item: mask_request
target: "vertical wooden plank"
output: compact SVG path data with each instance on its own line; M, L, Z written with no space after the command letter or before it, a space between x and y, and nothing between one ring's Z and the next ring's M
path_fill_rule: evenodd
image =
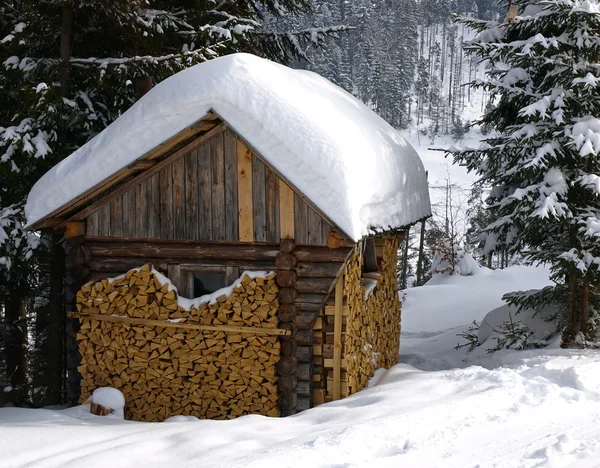
M160 179L159 174L155 174L148 180L147 189L148 211L148 238L160 238L160 221L161 217L160 204L161 195L160 188Z
M160 197L160 238L174 239L173 209L173 187L171 173L171 164L159 171Z
M225 239L229 241L237 241L239 236L238 225L238 209L237 186L237 162L236 139L235 135L228 130L223 133L224 139L224 166L225 188Z
M136 186L134 192L136 217L135 218L135 237L144 238L148 238L148 209L147 198L148 188L147 190L148 181L143 181Z
M110 203L107 203L98 209L98 235L103 236L110 236Z
M122 195L123 201L123 235L127 237L135 237L136 216L135 209L135 191L133 190L129 190Z
M110 202L110 230L112 236L123 236L123 197L121 196Z
M341 395L341 363L342 345L341 341L342 331L343 309L343 281L344 275L342 274L338 279L335 289L334 328L334 338L333 361L333 401L340 399Z
M211 151L212 189L212 228L213 226L212 240L219 241L225 239L225 186L223 134L222 133L209 140Z
M280 234L280 239L291 239L295 238L295 212L294 205L295 207L294 199L295 195L293 191L281 178L279 181L279 212Z
M251 242L254 240L253 197L253 186L252 155L250 151L242 141L237 139L237 156L238 162L237 166L238 174L238 214L239 240L243 242Z
M211 181L212 173L210 165L211 158L210 155L210 148L208 143L204 143L197 149L198 181L198 188L199 192L198 199L199 240L212 240L212 215L211 211L212 199Z
M172 163L171 168L171 174L173 190L173 222L174 238L183 240L186 239L186 229L185 190L185 165L184 158L180 158Z
M295 232L295 237L296 243L301 244L306 244L309 242L308 235L308 206L304 201L298 194L294 193L294 206L295 218L294 222Z
M316 245L320 245L322 240L322 226L321 222L322 218L316 211L309 206L307 206L307 210L308 216L307 220L308 230L308 240L309 244Z
M86 229L87 235L95 236L99 235L99 212L100 211L96 210L87 217L86 222Z
M179 264L169 264L167 267L167 276L171 281L177 288L179 293L184 297L188 297L188 292L186 289L185 284L182 284L182 280L181 269Z
M332 226L326 221L322 218L322 236L320 245L328 245L328 235L331 230L332 230Z
M198 158L197 149L195 149L184 157L185 173L186 180L185 185L186 211L186 237L190 240L199 240L198 211L198 185L197 181L198 167Z
M252 177L254 221L254 240L260 242L266 242L266 208L265 193L266 189L265 184L266 175L265 177L266 168L265 164L257 158L253 158Z
M266 188L265 192L266 212L266 241L276 243L280 242L279 199L279 178L276 173L267 167L265 181Z

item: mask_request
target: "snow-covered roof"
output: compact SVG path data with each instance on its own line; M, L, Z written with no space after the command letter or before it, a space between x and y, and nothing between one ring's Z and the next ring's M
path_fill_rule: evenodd
M92 188L206 115L212 110L246 141L271 165L351 238L357 241L375 227L386 230L407 226L431 214L425 169L415 150L386 122L356 98L317 74L289 68L249 54L233 54L191 67L161 82L106 129L44 175L31 190L26 207L28 225L33 224Z

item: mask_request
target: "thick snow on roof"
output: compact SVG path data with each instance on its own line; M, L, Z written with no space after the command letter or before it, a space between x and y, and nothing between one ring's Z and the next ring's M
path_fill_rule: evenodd
M200 64L180 72L159 84L106 129L43 176L30 192L26 207L28 224L33 224L115 173L204 116L212 109L221 117L277 170L349 236L357 240L374 228L391 229L405 226L431 214L425 171L417 153L393 128L356 98L317 74L293 69L247 54L234 54Z

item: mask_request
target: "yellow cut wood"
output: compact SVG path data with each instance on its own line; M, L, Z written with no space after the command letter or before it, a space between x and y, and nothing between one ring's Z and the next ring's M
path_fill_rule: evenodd
M279 207L280 229L280 239L291 239L295 238L294 211L294 192L284 181L280 179L279 184Z
M343 311L343 280L344 276L341 275L336 284L335 291L335 303L334 326L333 375L333 399L336 400L340 399L341 395L341 364L342 344L341 340Z
M254 241L254 226L253 203L252 170L252 154L249 148L238 138L237 143L238 175L238 211L239 241L244 242L250 242Z

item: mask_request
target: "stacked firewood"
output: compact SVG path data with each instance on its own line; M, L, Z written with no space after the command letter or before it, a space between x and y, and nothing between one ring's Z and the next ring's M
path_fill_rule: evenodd
M278 289L274 274L253 278L244 274L229 294L214 298L214 303L192 301L187 309L182 306L175 289L148 265L112 280L107 279L84 285L77 295L77 311L82 323L77 337L82 360L78 369L81 375L81 402L85 401L96 387L111 386L122 391L126 400L125 418L142 421L161 421L172 415L192 415L202 418L226 419L252 413L279 416L276 365L280 354L277 332ZM95 320L87 315L105 316Z
M343 279L344 287L342 306L340 396L344 397L363 389L379 367L388 368L397 363L399 355L400 325L401 304L399 299L396 272L397 252L399 239L391 236L376 240L379 272L368 276L363 273L361 248L356 248L345 266ZM323 312L313 327L314 356L323 366L315 366L313 399L316 405L325 402L332 401L334 388L334 345L335 301L332 293L326 302ZM365 284L367 280L376 281L376 285L368 290Z
M364 388L377 368L389 368L398 362L400 337L401 305L398 294L397 271L397 256L399 241L397 237L392 236L378 239L379 276L376 287L365 297L366 293L362 271L361 257L358 248L346 265L345 270L344 295L348 303L349 311L345 348L343 357L347 364L347 385L350 393L354 393Z

